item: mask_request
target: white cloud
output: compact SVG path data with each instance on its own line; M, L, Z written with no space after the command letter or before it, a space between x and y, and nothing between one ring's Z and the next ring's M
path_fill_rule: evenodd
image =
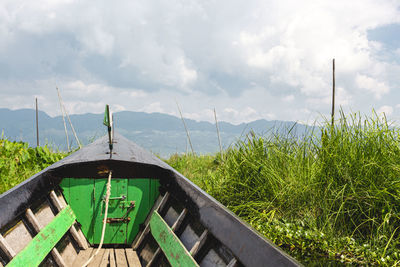
M267 118L270 119L274 118L274 114L268 112L268 116L263 116L257 112L257 111L250 107L246 107L242 109L237 109L230 107L228 107L223 110L222 117L226 120L231 122L235 124L238 124L242 122L248 122L263 118Z
M66 109L69 114L80 114L88 112L93 113L99 113L104 110L104 108L107 103L106 101L97 102L79 101L69 101L71 102L66 102L65 105ZM113 113L114 111L114 106L112 109ZM55 115L59 115L61 114L57 114Z
M396 80L400 73L399 63L389 62L380 56L385 46L376 40L368 41L368 30L394 23L400 23L399 1L382 1L364 0L344 1L252 1L244 5L242 1L174 1L158 0L154 2L121 0L117 4L102 0L96 2L71 0L57 1L41 0L37 1L7 0L0 3L0 85L1 107L31 107L32 95L42 96L42 107L52 114L57 114L58 108L54 96L55 80L59 84L65 101L73 112L101 112L103 103L112 103L120 109L138 110L176 114L175 97L180 98L186 115L196 119L212 120L208 111L214 106L221 111L221 118L236 123L258 118L304 120L329 110L331 98L331 60L336 57L337 103L343 106L357 105L356 109L367 109L377 101L393 95L399 86ZM359 104L352 100L363 96L366 91L376 98ZM295 112L302 109L311 113Z
M390 116L393 112L393 107L386 105L382 106L377 110L377 112L379 115L384 113L386 116Z
M342 87L338 87L336 92L336 96L335 103L336 104L339 106L347 106L351 104L352 102L352 95L346 90Z
M65 94L69 94L67 95L75 96L78 94L82 96L83 95L86 97L91 97L108 94L114 89L112 87L101 84L96 83L94 84L87 84L84 82L80 80L75 80L77 81L72 81L67 83L61 88L59 89Z
M190 113L184 112L182 117L192 119L198 121L204 121L215 122L214 113L214 111L210 109L205 109L199 112L194 112Z
M291 94L289 95L288 95L282 98L283 101L286 102L292 102L295 98L296 97L292 94Z
M374 94L375 98L379 99L385 94L389 93L390 90L388 86L383 82L381 82L371 77L365 75L357 74L356 79L356 83L359 88L364 89L369 92Z
M149 113L165 113L165 111L160 102L154 102L150 104L139 110L141 111Z
M373 56L374 51L380 48L374 43L370 43L367 38L367 30L380 24L384 24L399 20L397 10L388 10L393 2L385 2L382 6L372 1L352 1L351 6L345 1L336 1L333 6L327 2L319 1L317 5L315 2L298 2L297 6L294 2L292 8L288 7L288 2L283 2L277 7L285 19L275 20L272 14L269 27L261 28L257 33L241 32L241 44L247 55L247 62L250 66L260 68L270 72L274 82L283 82L301 89L301 92L307 95L325 95L324 91L331 82L329 75L331 71L330 60L335 56L337 64L337 72L341 74L349 74L367 70L380 63ZM358 7L367 12L357 12ZM254 31L253 27L248 31Z
M342 87L337 87L335 90L335 106L338 107L342 107L350 105L352 102L352 95L346 90ZM309 102L315 108L322 110L324 106L325 107L331 107L332 103L332 97L333 96L329 95L328 96L320 97L311 97L306 100L308 104Z
M197 72L194 70L187 67L183 58L182 58L178 61L179 69L180 67L180 72L182 76L180 86L181 84L181 87L186 89L187 88L196 81L197 77Z

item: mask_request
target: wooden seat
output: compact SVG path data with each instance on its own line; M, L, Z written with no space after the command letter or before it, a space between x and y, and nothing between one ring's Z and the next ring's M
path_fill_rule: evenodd
M99 266L104 267L110 266L111 267L138 267L142 266L138 257L136 251L130 248L107 248L99 250L99 252L89 265L89 267L95 267ZM89 248L85 250L81 250L74 262L72 266L75 267L82 267L83 265L97 249L93 248Z

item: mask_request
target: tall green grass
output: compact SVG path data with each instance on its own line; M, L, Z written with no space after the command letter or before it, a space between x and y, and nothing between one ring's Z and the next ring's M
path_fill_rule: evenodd
M197 157L188 155L170 157L168 162L257 229L304 263L325 262L347 262L359 264L400 264L400 258L400 147L399 128L388 125L386 120L375 115L366 118L356 113L347 117L342 113L333 128L329 123L319 128L315 128L315 132L299 138L289 132L285 135L270 135L265 137L250 133L222 155Z
M57 161L58 161L67 155L66 153L58 152L53 152L50 148L46 146L34 148L29 147L27 143L21 142L12 142L2 137L0 140L0 194L20 183L31 176Z

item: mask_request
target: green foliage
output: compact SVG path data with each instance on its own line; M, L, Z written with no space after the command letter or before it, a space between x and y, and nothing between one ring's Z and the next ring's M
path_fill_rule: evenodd
M302 262L308 264L317 262L322 265L335 263L376 264L400 264L399 250L400 246L400 130L387 124L386 120L375 115L369 118L362 118L358 113L346 118L342 112L341 117L333 128L329 123L319 129L319 133L296 138L289 132L286 136L278 135L264 137L251 133L237 142L235 146L225 152L223 162L220 155L212 156L195 156L187 155L171 157L167 162L177 169L271 240Z
M0 140L0 194L20 183L31 176L57 161L63 158L67 154L58 152L59 153L52 152L47 146L34 148L29 147L27 143L19 142L12 142L2 138Z

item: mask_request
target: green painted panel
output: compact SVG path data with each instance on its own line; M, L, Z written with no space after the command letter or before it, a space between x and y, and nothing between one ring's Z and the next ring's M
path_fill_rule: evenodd
M70 205L60 211L51 222L42 229L30 242L21 252L17 254L7 266L7 267L30 266L38 266L73 224L76 218L74 213L70 207Z
M159 214L155 211L152 216L150 220L150 229L152 234L154 238L157 242L164 253L170 264L174 267L181 266L185 267L194 266L199 266L188 251L186 249L182 243L172 230Z
M120 218L124 216L131 218L130 222L116 222L107 224L104 241L105 244L131 244L138 233L139 225L143 223L154 204L159 194L158 190L159 186L158 180L154 179L140 179L112 178L111 187L111 196L109 204L108 218ZM62 187L65 198L75 212L77 217L77 221L82 224L82 231L92 245L100 242L103 218L104 218L105 204L103 196L105 199L107 179L69 178L64 178L60 185ZM135 201L135 207L128 211L131 201ZM126 196L126 199L116 199L122 196Z
M94 204L94 178L64 178L60 184L63 191L64 196L67 202L71 207L74 211L77 217L77 220L81 225L82 230L89 242L93 244L94 233L94 229L95 221L93 216Z
M129 206L127 204L128 198L122 199L117 199L123 196L127 197L128 185L128 179L121 179L113 178L111 181L111 192L108 211L108 218L121 218L126 212L125 206ZM105 209L105 205L106 187L107 179L95 179L95 191L96 205L94 213L95 220L94 233L94 237L93 244L99 244L100 242ZM115 222L113 223L108 223L106 227L104 242L106 244L122 244L126 243L127 222Z
M158 188L159 184L158 180L152 179L129 179L128 198L135 201L135 208L128 214L133 220L129 221L128 228L127 244L131 244L138 233L140 224L144 223L145 220L152 208L159 194Z

